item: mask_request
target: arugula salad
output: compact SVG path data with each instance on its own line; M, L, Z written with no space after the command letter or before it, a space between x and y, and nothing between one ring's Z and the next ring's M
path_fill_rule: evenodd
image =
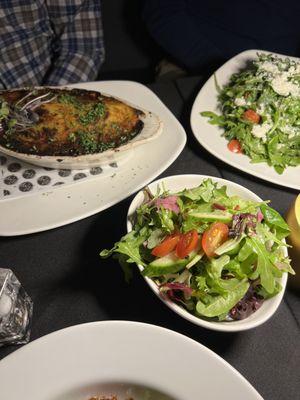
M209 118L209 122L224 129L223 135L229 141L228 149L236 153L243 153L250 157L252 163L265 162L275 169L277 173L282 174L286 167L300 165L300 64L289 58L283 58L270 54L258 54L258 58L249 69L232 75L228 84L221 88L215 83L219 93L218 98L221 115L208 111L201 112L202 116Z
M289 234L289 227L278 212L268 206L267 202L256 202L228 195L226 186L220 187L210 179L206 179L197 187L183 190L177 193L171 193L163 189L159 190L155 196L148 189L144 189L144 200L141 206L137 208L132 221L133 230L127 234L109 250L101 251L100 256L104 258L114 255L119 261L127 277L132 273L132 265L137 264L143 268L142 275L152 279L157 285L162 296L180 305L193 314L202 318L231 321L248 317L260 307L263 301L277 294L281 289L278 279L285 271L294 274L285 250L286 244L281 240Z

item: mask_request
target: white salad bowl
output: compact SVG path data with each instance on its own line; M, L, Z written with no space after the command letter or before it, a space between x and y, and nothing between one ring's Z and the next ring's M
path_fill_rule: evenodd
M143 277L153 291L169 308L182 317L191 322L202 327L218 331L233 332L246 330L254 328L266 322L276 311L280 304L283 297L287 281L287 272L278 280L282 287L280 293L269 299L265 300L260 308L244 320L226 321L211 321L195 316L170 300L166 299L162 297L158 288L154 281L147 277ZM227 191L228 195L237 195L245 199L260 202L262 199L249 190L242 186L224 179L202 175L177 175L160 179L153 182L148 186L151 192L155 194L159 185L163 183L165 189L173 192L177 192L187 188L191 188L199 186L204 179L210 178L220 186L227 186ZM144 196L141 190L134 198L129 208L127 218L127 229L129 233L132 229L131 216L135 213L136 209L143 203ZM141 272L143 268L140 264L139 268ZM286 255L287 257L287 251L285 247Z

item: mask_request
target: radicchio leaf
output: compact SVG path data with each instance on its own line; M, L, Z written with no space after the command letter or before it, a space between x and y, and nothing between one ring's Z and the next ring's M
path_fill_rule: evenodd
M155 204L157 208L164 207L162 208L168 209L175 212L176 214L179 213L180 210L178 205L177 202L178 197L174 195L163 198L158 198L156 199L154 204Z
M213 209L224 210L228 209L223 205L218 203L213 203L212 206Z
M185 296L189 298L191 295L193 291L193 289L186 285L182 283L174 282L175 283L168 282L170 283L165 283L159 286L161 292L165 294L171 300L179 302L183 302L181 297L177 295L181 292L184 296Z
M252 235L255 234L255 230L257 222L257 216L253 214L249 213L239 213L241 214L237 214L233 215L231 228L229 231L229 237L233 238L238 237L240 237L245 231L248 235Z
M259 223L264 219L264 215L262 213L260 209L259 210L257 214L257 220Z
M232 319L236 320L240 320L244 319L248 317L261 307L262 304L264 299L256 293L255 288L257 286L257 282L253 282L250 286L247 292L243 298L231 309L229 315Z

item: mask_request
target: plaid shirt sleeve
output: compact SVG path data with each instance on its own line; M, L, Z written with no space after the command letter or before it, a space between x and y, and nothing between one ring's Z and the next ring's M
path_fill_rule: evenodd
M95 79L99 69L104 59L103 33L101 19L100 0L0 0L0 88L8 88L46 84L58 85Z
M97 77L100 67L104 60L104 51L103 32L101 16L101 5L100 0L73 0L71 1L51 0L46 1L50 18L56 39L53 44L54 61L43 83L53 85L62 85L76 82L93 80Z
M28 86L41 84L44 76L50 66L51 60L51 51L50 47L52 32L48 15L47 10L42 0L22 0L0 0L0 88L10 88L22 86Z

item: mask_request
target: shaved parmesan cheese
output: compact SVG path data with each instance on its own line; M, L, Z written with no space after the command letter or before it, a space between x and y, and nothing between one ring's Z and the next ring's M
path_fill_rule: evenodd
M247 104L247 102L245 98L243 97L239 97L237 98L236 98L234 102L236 106L246 106Z

